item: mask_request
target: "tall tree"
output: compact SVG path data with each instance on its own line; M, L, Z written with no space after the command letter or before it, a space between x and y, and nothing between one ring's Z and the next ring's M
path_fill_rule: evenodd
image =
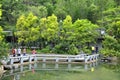
M7 56L8 54L7 50L8 52L8 44L6 44L4 38L3 29L0 25L0 58L4 56ZM1 20L2 12L2 8L1 10L2 5L0 3L0 18Z
M80 21L79 19L75 21L73 25L73 29L75 34L74 35L75 39L74 37L74 42L78 42L75 44L79 46L84 46L84 48L88 48L89 47L89 43L95 43L97 38L98 38L99 32L98 34L97 30L99 27L99 26L92 23L88 20L85 19L81 20Z
M41 18L40 23L40 27L41 31L40 29L42 37L48 40L49 41L55 40L58 36L58 25L57 18L53 13L53 15L46 18Z
M72 31L72 17L69 15L68 14L64 20L63 19L62 31L61 30L62 35L60 36L62 40L65 40L63 41L67 40L71 40L70 36L71 36L73 32Z
M65 6L66 1L64 0L57 0L57 2L55 6L54 14L58 17L59 20L63 20L66 16L67 14Z
M18 18L16 26L16 36L18 37L18 41L19 43L23 42L27 42L25 43L30 42L37 40L39 37L38 33L39 35L39 28L37 22L38 20L36 16L35 16L31 13L30 12L27 16L23 15L19 17L21 18Z

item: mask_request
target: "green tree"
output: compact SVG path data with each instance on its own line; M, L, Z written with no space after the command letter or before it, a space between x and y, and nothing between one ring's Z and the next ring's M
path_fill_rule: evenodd
M74 42L76 42L76 45L86 48L90 47L89 46L89 43L95 43L97 38L98 38L98 34L97 29L100 27L97 25L93 24L88 20L85 19L81 20L79 20L79 19L75 21L73 25L73 29L75 34L74 35Z
M60 39L63 39L64 41L67 40L65 41L70 40L71 40L70 36L71 36L73 32L72 31L72 17L69 15L68 14L64 20L63 19L62 31L61 30L62 36L61 34Z
M105 55L106 56L119 56L120 54L118 48L119 45L117 40L113 37L108 35L107 36L106 34L105 39L103 42L103 47L105 48L101 49L101 53Z
M57 0L57 2L55 6L54 14L58 17L59 20L63 20L66 16L67 14L65 6L65 2L67 1L64 0Z
M28 6L28 12L27 10L26 15L29 11L29 14L31 12L35 15L40 18L47 17L48 12L47 14L47 8L44 6Z
M112 22L120 20L119 15L120 17L119 13L120 9L119 7L117 8L111 8L102 12L103 15L105 15L101 17L103 18L97 21L101 26L102 27L103 27L107 30L110 26L111 28L112 23L111 25Z
M90 6L87 6L87 2L86 4L87 0L66 0L65 5L66 13L67 11L68 15L71 15L73 20L74 21L78 19L83 19L87 18L88 10L86 9Z
M18 43L25 42L25 43L34 41L38 39L39 37L39 27L37 23L38 20L36 16L35 16L31 13L30 12L27 16L23 15L20 16L17 21L16 28L16 35L18 38Z
M4 38L3 29L0 25L0 58L4 56L7 56L8 54L8 44L6 44ZM2 12L2 8L1 10L2 5L0 3L0 18L1 20Z
M0 5L0 20L2 15L2 11L1 6L3 5Z
M93 23L97 23L98 18L99 20L98 14L98 10L99 12L98 6L94 5L96 4L91 4L89 8L88 7L88 11L87 18Z
M49 41L55 40L58 36L58 25L57 18L53 13L53 15L46 18L42 18L40 21L40 27L41 31L40 29L42 37L48 40Z
M16 27L15 26L17 19L21 14L22 12L23 14L25 10L26 12L26 8L22 2L22 0L1 0L0 3L2 3L2 5L3 13L2 18L0 22L1 26L4 27L5 30L13 30L11 29Z
M42 46L44 42L44 45L49 43L50 45L49 49L50 48L51 48L55 46L55 45L58 41L58 32L59 28L58 25L57 18L54 14L50 16L49 16L46 18L41 18L40 21L40 34L41 32L40 36L42 40L42 44L41 42Z

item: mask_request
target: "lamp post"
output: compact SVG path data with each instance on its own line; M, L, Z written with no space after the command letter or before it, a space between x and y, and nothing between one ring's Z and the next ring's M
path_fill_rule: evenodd
M100 32L101 36L105 35L105 30L101 29L100 28Z
M99 35L98 41L99 47L101 50L102 46L102 41L104 40L105 30L106 29L99 29L100 37Z

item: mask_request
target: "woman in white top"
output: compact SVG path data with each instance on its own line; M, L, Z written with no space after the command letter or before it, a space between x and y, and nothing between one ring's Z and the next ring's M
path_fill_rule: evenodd
M21 49L19 47L17 51L18 51L18 56L22 55L21 54Z

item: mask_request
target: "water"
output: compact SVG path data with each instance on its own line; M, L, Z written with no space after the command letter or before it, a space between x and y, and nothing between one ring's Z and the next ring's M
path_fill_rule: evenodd
M2 77L1 80L120 80L120 65L118 64L113 64L99 63L95 62L97 63L87 64L86 65L80 64L54 64L48 63L50 64L42 63L38 63L26 65L23 66L23 65L19 67L19 69L10 70L5 73Z

